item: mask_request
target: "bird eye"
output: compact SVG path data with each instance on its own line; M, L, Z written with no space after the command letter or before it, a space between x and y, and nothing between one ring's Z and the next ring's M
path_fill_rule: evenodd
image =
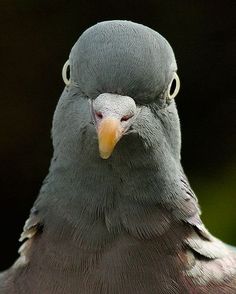
M174 97L178 94L180 87L180 81L178 76L177 73L174 73L173 77L169 85L168 84L167 94L167 98L170 100L174 98L176 98Z
M69 60L67 60L63 67L62 72L62 76L63 80L67 87L70 83L70 67Z

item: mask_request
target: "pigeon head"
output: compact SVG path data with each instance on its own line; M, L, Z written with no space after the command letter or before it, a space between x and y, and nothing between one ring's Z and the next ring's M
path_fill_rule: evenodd
M79 84L83 92L89 97L95 99L100 93L112 93L132 97L136 101L142 103L148 103L153 101L159 97L166 89L173 76L173 74L177 69L176 63L173 51L168 43L160 34L145 26L127 21L106 21L98 24L90 28L83 33L72 49L70 56L71 74L71 80Z
M158 144L161 153L169 149L175 156L179 157L180 149L180 141L179 122L175 104L173 100L179 89L179 80L176 73L177 67L173 51L168 42L158 33L143 25L127 21L107 21L99 23L88 29L82 34L72 49L67 63L70 67L70 79L65 78L66 66L64 70L64 76L67 86L57 108L54 119L53 137L56 146L60 145L64 148L72 148L77 145L75 140L83 141L91 157L93 153L98 154L97 150L99 146L100 157L107 160L111 156L124 156L132 146L131 145L140 143L142 152L149 148L154 150ZM59 141L59 137L64 138L63 145ZM61 136L61 132L65 132L65 136ZM56 136L59 131L60 135ZM118 142L120 146L116 146Z

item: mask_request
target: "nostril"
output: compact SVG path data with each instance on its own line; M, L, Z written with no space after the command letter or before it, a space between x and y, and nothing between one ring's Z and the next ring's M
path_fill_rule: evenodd
M102 113L99 111L97 112L96 110L95 114L97 118L102 119L103 117Z
M128 121L132 116L133 118L133 114L128 114L130 115L126 115L121 118L121 122L124 121Z

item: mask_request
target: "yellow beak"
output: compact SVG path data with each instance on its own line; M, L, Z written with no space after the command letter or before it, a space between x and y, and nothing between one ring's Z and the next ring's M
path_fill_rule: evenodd
M111 155L113 151L115 146L121 137L122 135L122 128L119 120L115 118L104 118L100 123L98 127L98 136L99 150L101 158L106 159L108 159Z

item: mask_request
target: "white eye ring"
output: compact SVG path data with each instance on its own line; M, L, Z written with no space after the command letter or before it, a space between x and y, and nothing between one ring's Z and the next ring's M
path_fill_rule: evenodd
M180 80L176 72L174 72L172 79L168 86L167 91L167 96L169 97L166 97L170 100L174 98L175 98L178 93L180 89ZM175 80L176 84L174 92L171 95L171 87L174 80Z
M62 69L62 77L65 84L67 86L69 85L71 80L70 81L70 77L68 80L67 73L68 67L70 66L69 61L70 60L67 60L64 65Z

